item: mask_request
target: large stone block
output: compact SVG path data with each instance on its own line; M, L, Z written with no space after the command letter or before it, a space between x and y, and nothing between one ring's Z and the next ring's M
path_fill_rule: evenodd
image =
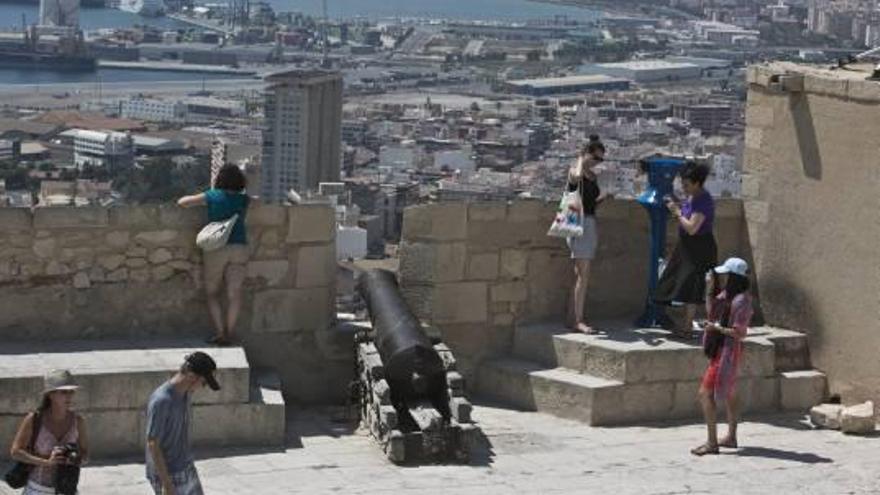
M159 214L159 224L165 228L172 228L192 231L196 231L205 225L208 221L207 212L205 207L193 208L182 208L175 205L161 205L158 210Z
M468 208L467 203L462 202L438 203L405 208L402 238L407 241L425 240L446 241L464 240L467 236L468 216Z
M61 207L45 207L36 209L34 215L34 229L41 229L70 228L84 228L105 227L109 225L108 209L100 207L83 207L79 208Z
M573 266L567 250L559 249L552 250L538 250L529 252L528 273L526 279L528 286L528 297L525 321L537 321L551 319L562 319L566 313L570 291L573 286Z
M466 279L470 280L494 280L498 277L499 267L499 255L495 253L481 253L471 255L468 260Z
M328 205L302 205L288 209L288 221L287 244L314 242L329 242L335 239L336 224L334 210Z
M520 302L528 300L528 285L524 282L505 282L507 283L496 284L491 287L491 300L494 302Z
M32 215L30 210L26 208L0 208L0 230L5 231L14 231L31 230L32 226Z
M841 417L844 407L839 404L821 404L810 408L810 419L813 424L818 427L830 429L840 429L841 425Z
M814 370L806 370L804 371L796 371L784 372L780 374L780 404L783 410L805 411L820 403L827 397L827 386L825 374Z
M528 250L506 249L501 251L500 266L500 274L502 279L510 279L519 280L526 276L527 272L528 254Z
M251 331L259 333L269 333L311 331L324 331L329 327L333 314L332 290L328 288L315 288L311 289L268 290L257 293L254 297L251 325Z
M835 77L829 77L825 75L813 75L809 74L804 77L804 91L811 94L821 95L839 98L847 98L848 92L849 80Z
M508 217L510 221L514 223L519 222L530 222L543 220L547 219L548 225L552 218L547 217L546 213L549 207L547 202L533 200L518 200L511 203L508 209Z
M335 247L332 243L320 246L303 246L298 249L298 259L296 273L296 286L300 288L315 287L323 287L330 286L335 279L336 269Z
M400 277L405 284L420 283L438 283L459 281L465 279L465 270L467 259L467 246L463 243L425 243L403 242L400 248Z
M247 274L248 278L256 278L263 279L269 287L274 287L282 285L284 281L288 279L288 275L290 264L287 260L274 260L272 261L250 261L247 266Z
M164 230L147 231L136 234L134 240L139 244L152 247L161 246L174 246L179 245L182 240L181 231L166 229ZM185 244L195 244L195 238L193 237Z
M248 226L273 227L279 227L284 226L287 220L287 212L288 208L284 206L261 204L250 208L247 214L247 222Z
M479 323L488 321L488 288L485 282L463 282L459 283L439 284L434 290L432 305L432 321L437 324L452 323Z
M867 401L865 403L844 408L841 414L841 429L844 433L857 434L868 434L874 432L876 426L876 422L874 412L874 405L872 401Z
M470 204L468 208L468 221L489 221L502 222L505 220L507 213L507 204L504 202L481 202Z
M159 228L160 222L159 209L158 205L121 205L112 207L108 210L108 214L111 225L120 229L150 229Z

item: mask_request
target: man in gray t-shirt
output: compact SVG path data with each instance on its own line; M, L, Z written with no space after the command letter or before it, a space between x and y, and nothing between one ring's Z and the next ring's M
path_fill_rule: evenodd
M194 463L189 443L189 434L191 413L190 394L207 384L214 391L221 389L214 376L216 364L210 356L202 352L196 352L185 357L185 362L174 376L155 390L151 395L147 406L146 437L146 475L157 495L203 495L203 491Z

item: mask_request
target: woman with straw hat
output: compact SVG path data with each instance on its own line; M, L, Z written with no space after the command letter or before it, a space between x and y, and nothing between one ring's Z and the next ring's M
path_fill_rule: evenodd
M27 484L22 495L56 494L55 480L56 472L59 466L75 464L82 465L88 458L88 441L85 422L81 416L72 411L72 405L75 392L79 388L70 372L66 370L53 370L45 375L41 404L37 410L28 414L22 421L14 438L9 455L15 460L31 466ZM75 454L71 454L70 445L76 445Z

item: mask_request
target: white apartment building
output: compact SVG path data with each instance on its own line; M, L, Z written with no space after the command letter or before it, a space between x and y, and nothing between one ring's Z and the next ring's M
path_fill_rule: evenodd
M155 122L184 123L212 123L220 119L241 117L247 114L244 102L237 100L229 100L210 97L191 97L180 100L168 100L136 98L120 102L120 115L125 118Z
M186 121L186 106L179 101L138 98L134 98L120 102L120 115L124 118L156 122L168 122L170 123Z
M263 200L270 203L284 201L290 188L300 192L316 190L320 182L338 182L340 177L341 148L342 96L343 79L339 72L312 70L293 70L266 76L267 87L264 94L265 127L263 134L260 193Z
M77 169L82 169L87 166L98 167L105 167L117 170L131 167L134 163L134 140L131 134L111 131L72 130L64 134L72 133L74 138L74 162Z

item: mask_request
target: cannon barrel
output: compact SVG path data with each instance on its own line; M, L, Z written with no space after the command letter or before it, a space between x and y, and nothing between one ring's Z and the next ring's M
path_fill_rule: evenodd
M403 400L414 399L418 397L429 397L434 394L435 382L443 383L445 375L442 359L434 348L431 341L423 331L418 320L401 296L394 274L385 270L370 270L359 274L357 288L359 293L366 303L371 320L376 348L385 366L385 374L393 393Z

